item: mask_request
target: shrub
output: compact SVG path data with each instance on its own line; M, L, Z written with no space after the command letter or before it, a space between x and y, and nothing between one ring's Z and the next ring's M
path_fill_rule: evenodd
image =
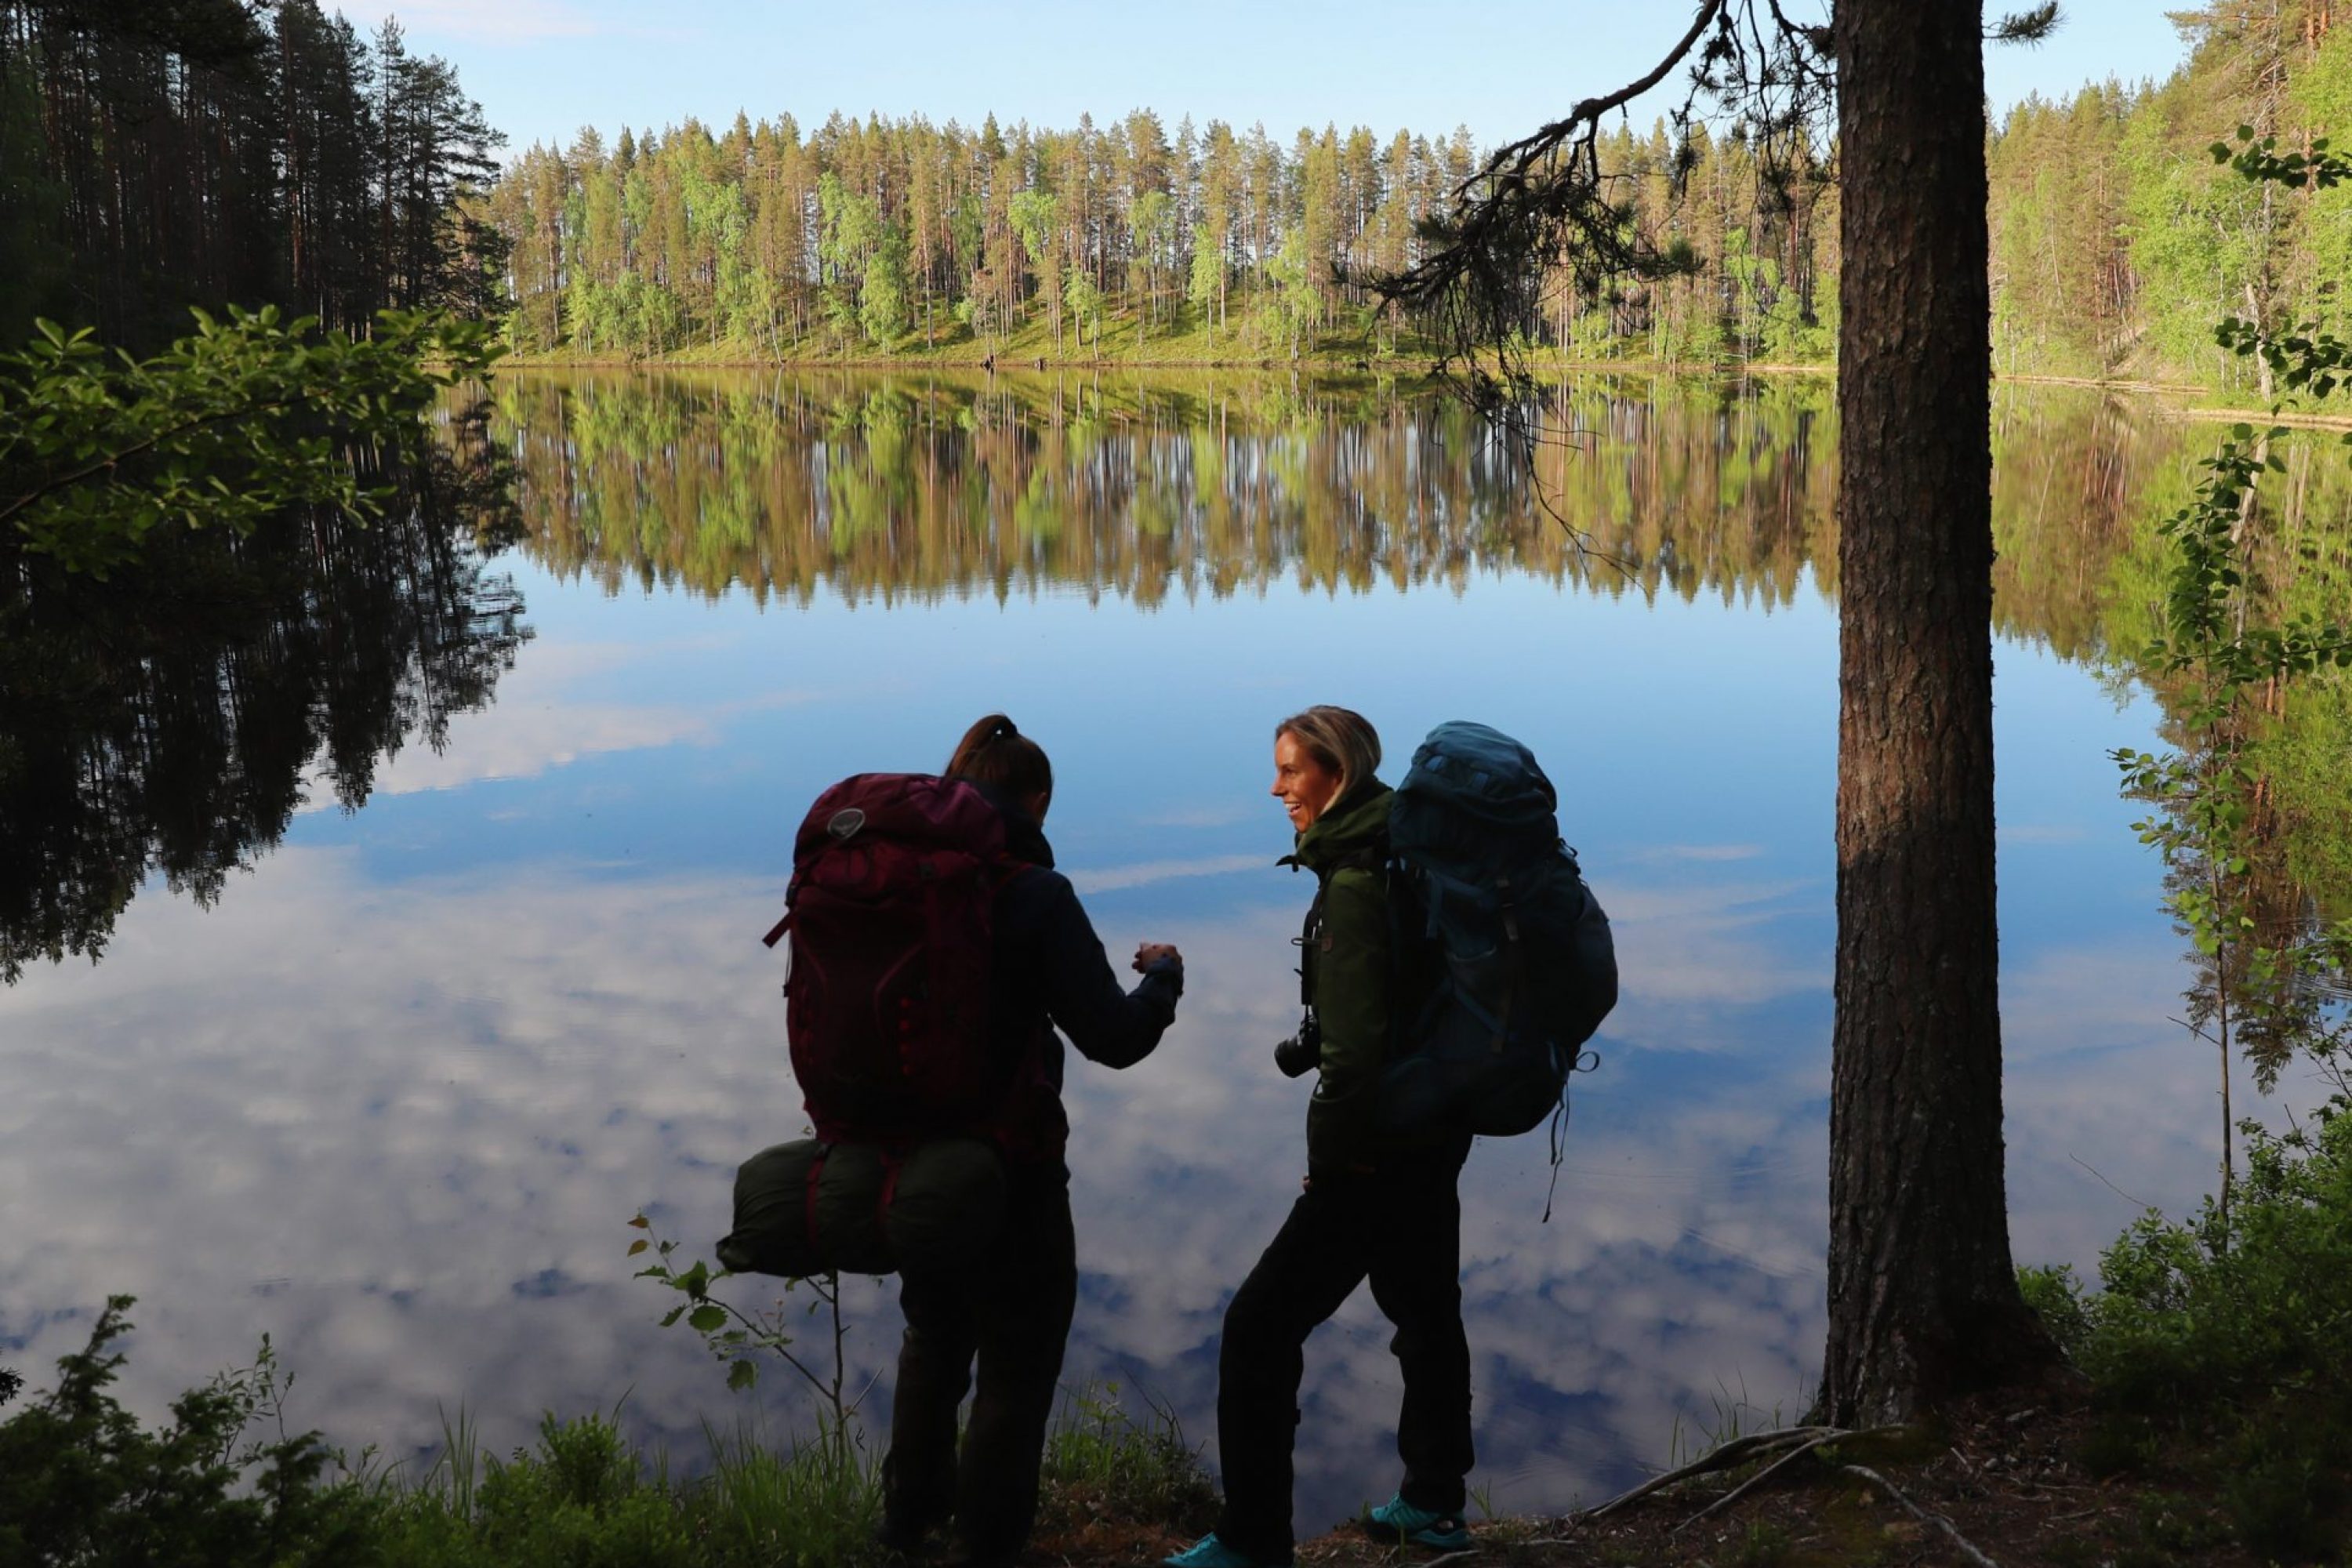
M347 1472L330 1482L326 1468L341 1460L311 1434L247 1438L248 1426L278 1415L281 1388L266 1338L255 1367L223 1375L173 1401L169 1422L151 1431L120 1405L110 1391L125 1357L110 1347L130 1331L130 1296L110 1298L83 1350L61 1359L58 1385L0 1425L0 1563L102 1568L167 1562L194 1568L268 1563L289 1568L362 1562L373 1513L368 1488Z
M2304 1560L2335 1552L2344 1539L2346 1500L2336 1479L2352 1468L2352 1098L2337 1095L2308 1126L2280 1134L2246 1123L2247 1173L2226 1215L2210 1198L2193 1219L2173 1223L2152 1212L2136 1222L2101 1259L2101 1289L2085 1293L2066 1269L2027 1270L2021 1278L2029 1298L2094 1383L2100 1415L2084 1454L2093 1468L2144 1470L2172 1463L2212 1484L2244 1545L2266 1559Z

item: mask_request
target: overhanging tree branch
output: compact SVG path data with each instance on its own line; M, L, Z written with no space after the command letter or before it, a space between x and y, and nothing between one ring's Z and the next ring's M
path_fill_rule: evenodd
M1628 176L1601 170L1600 139L1603 120L1686 68L1689 90L1671 115L1680 134L1671 175L1678 187L1694 161L1692 132L1702 100L1733 116L1730 137L1757 147L1769 205L1783 215L1827 177L1813 130L1825 112L1832 88L1827 30L1790 19L1779 0L1699 0L1687 28L1650 70L1612 91L1581 100L1563 117L1496 151L1453 193L1453 206L1416 226L1424 250L1412 267L1364 279L1383 300L1404 307L1427 323L1442 345L1437 374L1486 420L1535 483L1534 453L1545 441L1528 353L1544 315L1547 279L1568 276L1580 297L1619 300L1628 281L1659 279L1696 269L1697 258L1679 237L1662 242L1639 224ZM1591 550L1584 530L1558 511L1537 482L1536 498L1584 552Z

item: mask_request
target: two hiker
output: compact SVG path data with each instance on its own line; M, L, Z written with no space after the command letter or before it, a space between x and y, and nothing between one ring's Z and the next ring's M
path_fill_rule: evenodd
M968 731L941 776L858 775L824 793L800 831L786 929L793 931L790 1027L793 1061L818 1137L755 1156L738 1178L736 1231L719 1247L729 1268L900 1272L905 1328L885 1471L884 1544L906 1552L951 1522L965 1561L982 1568L1013 1561L1034 1523L1043 1444L1076 1293L1058 1028L1087 1058L1120 1068L1148 1056L1172 1020L1184 971L1174 947L1145 943L1132 960L1142 980L1124 991L1041 831L1053 792L1045 752L1000 714ZM1464 1479L1472 1464L1468 1352L1460 1316L1458 1176L1474 1134L1523 1131L1563 1101L1563 1075L1615 994L1605 923L1557 837L1550 785L1522 746L1478 725L1442 725L1395 795L1377 778L1381 742L1360 714L1318 706L1276 727L1274 788L1299 837L1291 862L1318 879L1302 941L1302 1029L1276 1051L1286 1074L1319 1073L1309 1110L1305 1191L1227 1309L1222 1341L1218 1422L1227 1500L1213 1533L1167 1561L1171 1568L1276 1568L1291 1561L1292 1448L1305 1339L1366 1279L1391 1322L1406 1386L1399 1435L1404 1484L1370 1520L1383 1538L1448 1549L1466 1544ZM959 1460L954 1420L977 1362L978 1385Z

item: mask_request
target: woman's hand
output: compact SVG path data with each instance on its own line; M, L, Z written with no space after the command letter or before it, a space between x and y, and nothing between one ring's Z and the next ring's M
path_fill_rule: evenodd
M1131 966L1138 972L1146 972L1155 963L1163 959L1173 962L1180 969L1182 965L1181 954L1173 944L1144 943L1139 946Z

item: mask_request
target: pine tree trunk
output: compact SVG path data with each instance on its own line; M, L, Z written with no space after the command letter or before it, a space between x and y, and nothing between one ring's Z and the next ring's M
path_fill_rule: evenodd
M1981 0L1841 0L1835 11L1843 173L1840 486L1841 687L1828 1335L1819 1413L1843 1426L1903 1419L1961 1394L2036 1374L2056 1353L2019 1296L2008 1243L2003 1157L1995 899L1990 623L1990 312Z

